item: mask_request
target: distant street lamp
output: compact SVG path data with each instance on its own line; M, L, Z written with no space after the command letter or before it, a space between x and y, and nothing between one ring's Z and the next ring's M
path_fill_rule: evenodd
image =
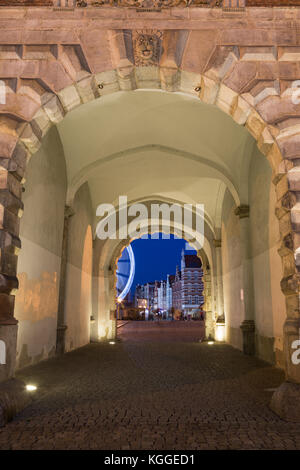
M120 306L122 302L122 301L119 297L117 300L117 320L120 320Z

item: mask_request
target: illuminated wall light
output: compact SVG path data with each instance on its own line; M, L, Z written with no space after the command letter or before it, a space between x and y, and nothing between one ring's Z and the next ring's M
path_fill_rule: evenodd
M225 323L216 323L215 336L217 341L221 342L225 341Z
M99 339L104 338L106 335L106 330L104 325L100 325L98 328L98 335Z
M35 385L29 384L27 385L26 386L26 390L29 391L33 391L37 390L37 387Z
M104 320L99 322L98 327L98 340L105 340L103 339L110 340L114 340L115 338L115 321L109 320Z
M109 342L110 345L114 345L116 343L113 341L109 341Z

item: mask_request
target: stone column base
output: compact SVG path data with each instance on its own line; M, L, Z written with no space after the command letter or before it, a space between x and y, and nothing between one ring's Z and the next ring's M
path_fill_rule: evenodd
M61 355L65 353L65 338L67 327L66 325L61 325L57 327L57 331L56 348L56 353L57 355Z
M117 323L116 320L102 320L98 322L98 341L116 340L116 333L117 329L116 327Z
M25 385L21 380L12 379L7 381L0 384L0 428L4 426L8 422L12 420L14 416L24 409L27 405L31 403L32 399L30 392L26 391Z
M292 360L293 353L296 353L296 358L298 358L298 353L297 351L299 347L298 343L295 344L293 343L299 341L300 337L300 318L286 318L283 329L284 343L284 349L286 358L285 365L285 369L287 380L293 383L300 383L300 366L297 362Z
M270 407L273 411L283 419L287 421L300 423L300 384L289 382L283 382L280 386L274 393L271 400Z
M215 334L215 322L213 318L213 313L210 311L206 311L205 314L205 339L212 340L214 340Z
M98 319L95 319L92 315L90 318L90 341L93 342L98 342Z
M8 324L6 325L0 324L0 337L1 345L0 352L1 350L0 365L0 383L13 377L15 373L16 357L17 336L18 324Z
M255 356L255 324L253 320L244 320L240 327L242 331L243 337L243 350L244 354L253 356L254 354Z
M225 342L225 322L222 322L217 320L215 327L215 337L216 341L221 342Z

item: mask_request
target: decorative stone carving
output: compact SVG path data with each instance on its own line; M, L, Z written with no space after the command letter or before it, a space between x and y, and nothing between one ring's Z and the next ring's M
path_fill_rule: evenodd
M0 0L0 6L8 6L12 7L14 6L18 7L25 6L52 6L53 4L53 0Z
M161 53L161 44L162 32L155 30L146 30L144 31L133 31L132 35L133 43L134 56L135 64L139 66L149 66L158 64Z
M73 2L78 7L83 8L89 5L94 6L110 5L111 6L120 6L140 8L165 8L177 6L199 6L222 7L234 9L242 9L246 7L268 7L273 6L277 7L282 6L299 6L299 0L272 0L270 3L270 0L236 0L233 5L227 0L68 0L0 0L0 6L21 7L21 6L32 7L36 6L41 7L53 6L73 8Z
M112 6L133 8L142 9L158 9L176 7L180 6L183 7L221 7L224 0L77 0L77 7L85 7L89 5L95 7L99 7L107 5Z

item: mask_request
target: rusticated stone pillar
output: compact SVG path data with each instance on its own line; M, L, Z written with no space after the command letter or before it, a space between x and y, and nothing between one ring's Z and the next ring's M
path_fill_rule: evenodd
M222 2L218 2L223 6L224 9L235 9L244 8L246 3L246 0L223 0Z
M299 308L300 254L299 244L300 224L299 199L300 189L300 171L298 166L299 162L299 139L291 144L291 136L284 143L283 149L290 144L289 152L294 151L289 160L283 160L280 168L281 172L275 181L277 198L276 215L278 219L281 238L281 244L278 252L282 259L283 277L281 281L281 289L285 296L286 306L286 318L283 329L285 366L286 381L274 392L271 402L271 408L283 419L294 422L300 422L300 312Z
M68 239L69 219L74 213L71 207L67 206L65 208L63 235L62 245L61 262L60 276L59 293L58 309L57 320L57 328L56 351L57 354L63 354L65 351L65 335L67 327L65 323L65 304L66 282L67 265L68 249Z
M18 322L14 317L15 292L18 287L17 272L17 257L21 244L19 237L19 226L20 220L23 210L23 203L21 202L22 186L27 154L23 147L16 145L8 146L4 136L12 140L12 134L0 136L0 338L2 346L2 357L0 359L0 382L14 376L16 357L16 351Z
M240 218L240 238L242 262L242 286L241 298L244 305L244 319L241 325L241 327L243 338L243 352L248 355L255 355L255 333L254 310L254 298L253 275L250 244L250 231L249 214L250 210L248 205L241 205L235 209L235 214Z
M285 365L286 381L282 383L280 387L274 392L271 402L271 409L275 412L282 418L288 421L295 422L300 422L300 325L299 310L296 305L298 303L299 289L299 273L287 279L285 278L281 281L282 289L286 296L287 314L283 329L284 343ZM294 303L294 308L290 308Z

